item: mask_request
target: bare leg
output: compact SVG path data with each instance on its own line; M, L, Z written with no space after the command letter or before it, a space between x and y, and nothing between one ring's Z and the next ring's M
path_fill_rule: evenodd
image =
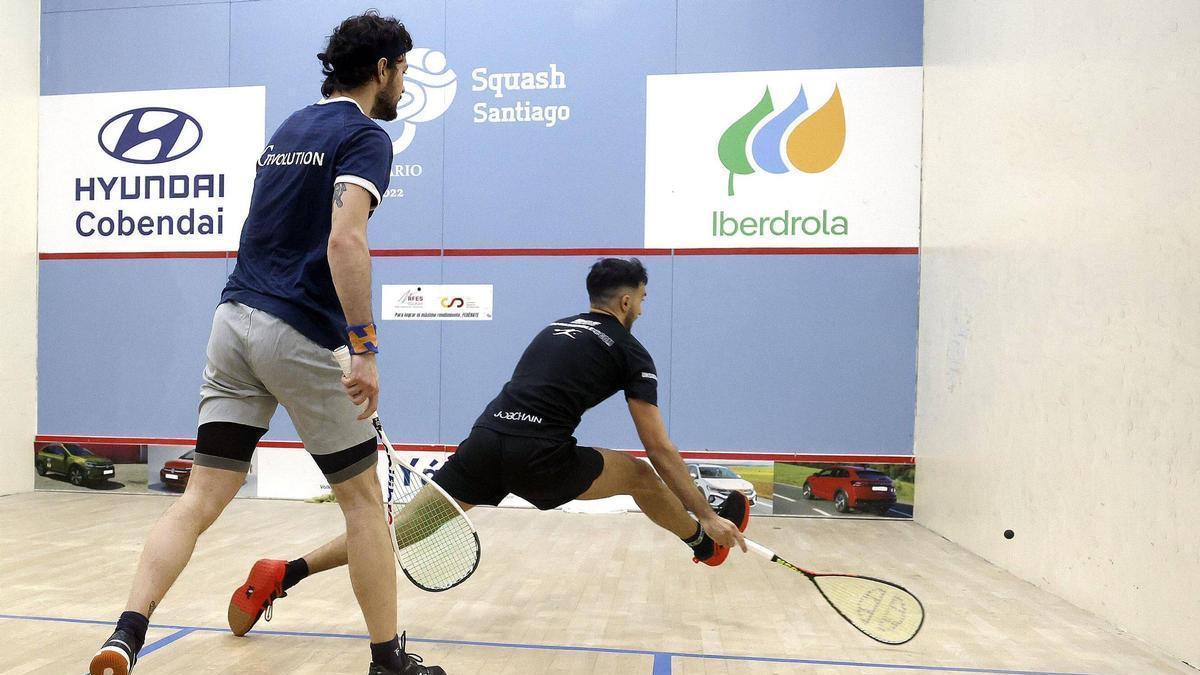
M375 470L368 470L343 482L331 486L344 515L346 526L343 551L341 560L349 564L352 586L366 622L372 643L388 642L396 635L396 573L386 521L383 516L381 490Z
M308 568L309 575L314 574L345 565L347 564L347 552L346 535L342 534L303 556Z
M173 503L154 525L145 543L138 565L126 609L149 617L171 587L190 559L199 536L216 520L244 483L246 473L203 466L195 466L184 494Z
M342 534L303 556L308 567L309 575L315 574L347 564L347 556L346 537ZM411 511L406 508L401 514L397 526L403 531L403 520L404 514ZM473 505L458 501L459 506L465 511L470 510ZM419 500L425 492L423 490L418 497ZM414 502L414 506L420 505ZM433 488L425 488L429 490Z
M669 489L650 464L634 457L607 449L596 448L604 457L604 467L601 474L578 499L585 500L601 499L618 495L630 495L646 516L656 524L685 540L696 534L697 522L687 512L680 501Z

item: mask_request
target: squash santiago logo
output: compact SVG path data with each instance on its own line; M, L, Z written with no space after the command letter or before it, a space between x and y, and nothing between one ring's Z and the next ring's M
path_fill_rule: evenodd
M454 100L457 88L457 74L449 66L444 53L426 48L416 48L408 52L406 59L410 67L405 76L405 91L398 106L398 118L392 122L403 124L400 136L394 139L393 151L397 156L409 147L416 135L416 124L435 120L446 112Z
M405 91L397 107L397 118L390 123L383 123L393 141L394 162L390 176L394 178L418 179L422 176L425 167L420 163L401 163L401 155L414 142L418 124L432 121L442 116L449 108L455 97L457 89L457 74L449 66L444 53L427 48L416 48L408 52L406 59L409 65L405 78ZM386 198L404 198L416 181L394 181L382 196ZM392 125L400 125L398 137Z
M137 164L157 164L169 162L188 155L198 147L203 137L203 131L198 121L189 114L174 109L159 107L147 107L127 111L110 118L101 128L97 137L100 147L110 156L121 161Z
M844 147L846 130L844 107L837 85L828 101L788 132L789 128L810 109L803 85L793 102L764 124L759 125L775 111L769 87L755 106L725 130L718 143L717 152L722 165L729 171L728 196L734 196L734 175L753 175L758 169L773 174L787 173L793 168L806 173L820 173L830 168L839 158Z

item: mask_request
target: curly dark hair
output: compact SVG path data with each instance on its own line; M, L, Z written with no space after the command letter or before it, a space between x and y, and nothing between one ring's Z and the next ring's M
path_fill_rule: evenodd
M593 305L602 305L610 301L620 290L629 288L636 289L640 285L648 282L647 270L637 258L627 260L619 258L603 258L594 263L587 277L586 284L590 300Z
M369 81L375 74L376 64L380 58L387 58L389 65L394 65L397 60L413 48L412 38L403 24L393 17L381 17L376 10L369 10L363 14L346 18L328 38L325 50L317 55L322 64L322 72L325 78L321 88L322 95L328 97L333 91L353 89Z

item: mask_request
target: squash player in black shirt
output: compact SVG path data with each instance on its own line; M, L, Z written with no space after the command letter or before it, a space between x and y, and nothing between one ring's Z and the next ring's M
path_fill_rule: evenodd
M669 438L657 406L657 373L651 356L629 330L641 313L648 277L641 261L607 258L594 263L587 278L590 311L553 322L536 335L520 359L512 377L477 420L469 436L432 478L466 510L478 505L497 505L510 493L522 497L541 510L550 510L575 499L592 500L628 494L654 523L676 535L690 547L694 561L713 566L721 565L734 545L746 550L742 533L750 520L747 497L734 491L716 513L696 489L677 450ZM578 446L573 434L584 412L622 390L651 465L627 454L606 449ZM344 534L302 558L289 562L282 586L285 591L309 575L347 563ZM230 626L235 634L244 635L257 618Z

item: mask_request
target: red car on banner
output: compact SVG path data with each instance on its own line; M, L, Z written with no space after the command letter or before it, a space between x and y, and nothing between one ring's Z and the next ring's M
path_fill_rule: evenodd
M825 469L807 478L802 487L803 498L830 500L834 501L834 507L838 512L845 513L852 509L871 510L880 515L885 515L896 502L896 490L891 478L882 472L857 466L841 465Z
M194 449L177 458L166 461L160 472L160 479L165 487L172 490L184 491L193 468L194 458Z

